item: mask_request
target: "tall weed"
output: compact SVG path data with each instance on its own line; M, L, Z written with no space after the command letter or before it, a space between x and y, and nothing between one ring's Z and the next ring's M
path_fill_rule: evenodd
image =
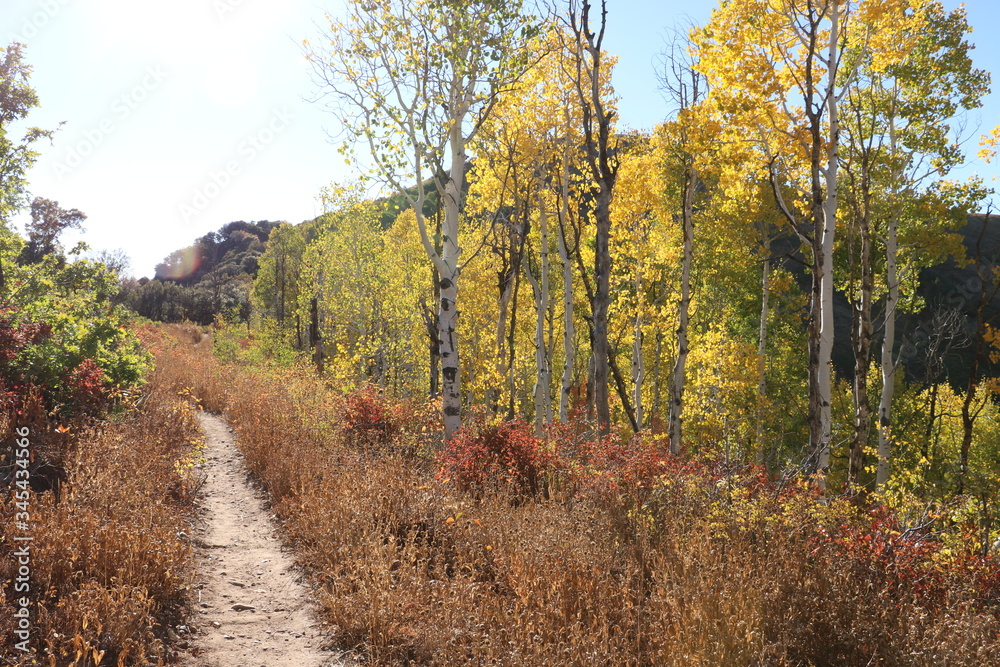
M221 406L232 422L249 465L269 490L287 539L319 588L323 616L334 627L337 643L377 665L435 664L548 665L983 665L1000 647L994 560L964 561L942 557L935 526L910 530L856 499L822 499L800 483L776 484L759 468L670 457L661 438L595 441L585 425L572 425L535 437L524 424L474 425L436 460L445 467L438 475L428 450L440 450L432 407L397 407L372 388L351 395L325 385L306 367L222 367L199 344L197 353L178 345L177 382L183 387L202 382L199 397L205 405Z
M184 622L192 565L192 552L185 536L198 480L188 462L200 441L194 401L167 385L162 369L154 372L134 410L88 426L58 424L34 420L28 440L58 445L62 480L58 500L55 493L32 494L29 501L31 548L30 575L31 645L41 664L80 667L102 665L155 665L169 662L168 628ZM13 586L17 565L14 536L16 506L12 495L5 492L0 500L0 525L4 526L0 547L0 637L0 664L13 665L25 656L12 648L15 592Z

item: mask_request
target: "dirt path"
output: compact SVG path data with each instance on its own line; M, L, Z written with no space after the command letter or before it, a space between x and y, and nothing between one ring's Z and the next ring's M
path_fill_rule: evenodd
M206 438L205 483L201 491L204 520L192 537L199 563L199 571L195 581L199 596L190 636L181 636L179 646L185 649L178 663L184 667L330 667L353 664L322 648L327 639L314 621L307 588L301 583L290 556L282 552L281 544L275 536L273 521L263 504L263 495L248 483L247 473L230 431L224 420L206 413L199 413Z

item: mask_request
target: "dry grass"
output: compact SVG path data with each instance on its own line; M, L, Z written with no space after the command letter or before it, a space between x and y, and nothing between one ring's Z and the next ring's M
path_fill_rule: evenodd
M101 665L166 665L170 648L165 643L168 626L183 623L192 556L188 543L177 534L188 528L186 518L192 510L193 486L197 483L189 468L177 463L188 458L200 437L191 400L180 397L154 375L136 412L77 431L75 426L64 439L60 459L66 473L58 503L51 492L32 496L30 504L32 547L31 561L32 639L40 664L82 667ZM24 655L14 651L9 640L13 635L13 588L16 560L11 556L15 506L10 495L5 493L0 505L0 523L5 527L0 547L0 581L5 582L0 603L0 664L15 665ZM35 423L32 439L45 440L56 424Z
M191 373L198 378L202 401L226 409L250 466L268 488L299 559L322 588L321 605L341 647L355 650L374 665L984 665L1000 650L1000 627L995 604L978 602L957 588L938 601L922 597L920 582L896 576L822 542L820 529L863 519L865 514L845 501L819 507L809 495L752 494L737 483L735 491L698 475L680 476L641 498L586 490L582 484L548 502L491 490L473 498L434 478L432 463L418 454L426 449L425 424L400 428L400 441L420 446L359 447L336 420L344 416L344 400L302 371L225 370L202 347L177 349L177 383Z

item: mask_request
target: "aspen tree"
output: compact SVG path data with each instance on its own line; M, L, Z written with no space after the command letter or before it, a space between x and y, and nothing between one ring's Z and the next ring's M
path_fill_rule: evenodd
M614 123L616 112L606 102L602 84L607 64L603 50L603 42L607 25L607 1L601 0L598 22L591 16L595 6L588 0L570 0L568 21L575 40L575 80L582 117L586 162L592 181L593 212L596 230L596 241L594 257L594 289L592 293L592 347L594 363L594 397L599 434L610 433L609 374L611 352L608 337L608 307L610 303L610 284L612 265L610 250L611 221L611 204L618 173L619 161L615 154Z
M415 215L422 243L441 281L438 320L441 364L444 437L449 441L461 424L462 400L457 329L460 261L459 228L468 145L492 109L499 95L516 81L528 67L531 51L526 47L537 32L537 19L522 12L522 2L496 2L488 0L349 0L344 21L329 16L328 51L309 54L323 94L332 98L331 110L336 113L349 137L364 143L376 174L407 199ZM423 185L430 178L444 206L440 252L434 245L424 215L425 195ZM406 188L413 181L418 185L415 193Z
M913 24L918 42L905 56L887 67L881 77L873 78L872 84L883 91L885 112L878 125L885 133L886 161L889 165L887 191L888 201L883 240L884 245L886 298L882 347L880 357L881 389L878 410L878 438L876 484L881 489L889 479L891 446L891 411L899 359L895 355L896 316L901 302L899 264L913 256L915 251L935 243L940 253L931 253L923 260L928 263L949 249L940 236L915 243L902 215L908 201L928 190L964 159L950 135L955 114L981 106L980 98L989 91L989 74L972 66L971 55L972 46L963 38L970 31L963 8L946 13L938 0L924 0L912 11L920 20ZM904 239L901 253L900 234Z
M847 223L846 249L849 268L846 291L852 303L851 341L854 354L854 388L855 418L849 453L848 479L857 483L862 472L871 419L867 389L874 324L873 305L884 295L883 337L881 355L881 392L878 410L878 457L876 484L880 488L888 478L891 434L891 411L898 361L894 356L896 316L901 304L901 285L914 282L918 268L944 260L949 253L961 253L958 238L947 229L956 216L933 212L949 206L972 205L967 196L943 198L937 190L950 170L964 159L952 132L957 114L980 105L979 99L988 89L988 74L972 66L964 10L945 11L939 0L920 0L915 2L887 4L881 13L862 15L872 39L849 54L858 72L844 99L843 173L845 177L842 215Z
M677 34L664 57L665 66L660 78L661 88L675 116L671 122L677 142L672 148L672 167L680 171L682 182L679 220L682 230L682 260L678 303L677 350L670 388L669 416L668 429L672 454L678 454L682 446L683 401L685 382L685 369L689 348L689 318L691 298L691 280L694 249L694 210L696 193L699 183L700 160L705 141L699 132L706 124L703 118L699 117L698 106L703 102L708 91L704 75L698 71L690 40Z
M812 285L809 327L809 450L803 468L824 487L830 461L832 433L832 388L831 365L834 334L833 309L833 249L837 229L839 152L840 148L839 105L855 73L848 67L842 71L842 44L848 37L865 43L866 37L850 30L859 3L851 0L748 0L744 2L725 2L713 12L711 21L695 38L698 48L699 68L708 78L714 101L734 123L751 118L750 134L756 134L768 154L775 197L782 212L811 253ZM787 197L784 192L798 174L803 174L801 187ZM869 0L864 11L874 12L891 0Z

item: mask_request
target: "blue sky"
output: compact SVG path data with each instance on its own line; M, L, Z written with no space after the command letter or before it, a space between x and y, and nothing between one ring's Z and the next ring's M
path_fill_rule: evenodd
M345 182L352 176L327 135L336 125L320 107L305 100L315 92L300 49L301 40L315 36L325 8L335 11L337 3L324 0L3 0L0 10L0 43L26 42L26 59L34 68L32 80L43 105L30 116L30 124L51 129L65 122L52 143L41 145L42 155L30 176L32 192L88 214L84 238L95 250L122 248L132 257L135 276L149 275L162 257L230 221L271 219L296 223L319 214L318 189L333 181ZM622 121L633 128L649 128L662 119L666 110L657 89L654 65L668 29L681 19L704 23L715 3L704 0L641 2L637 0L610 0L606 49L620 57L614 78ZM1000 4L993 0L967 2L977 65L993 71L1000 92L1000 47L995 39L977 39L1000 29ZM969 120L969 136L1000 124L1000 93L995 91ZM962 174L996 175L997 167L972 164Z

